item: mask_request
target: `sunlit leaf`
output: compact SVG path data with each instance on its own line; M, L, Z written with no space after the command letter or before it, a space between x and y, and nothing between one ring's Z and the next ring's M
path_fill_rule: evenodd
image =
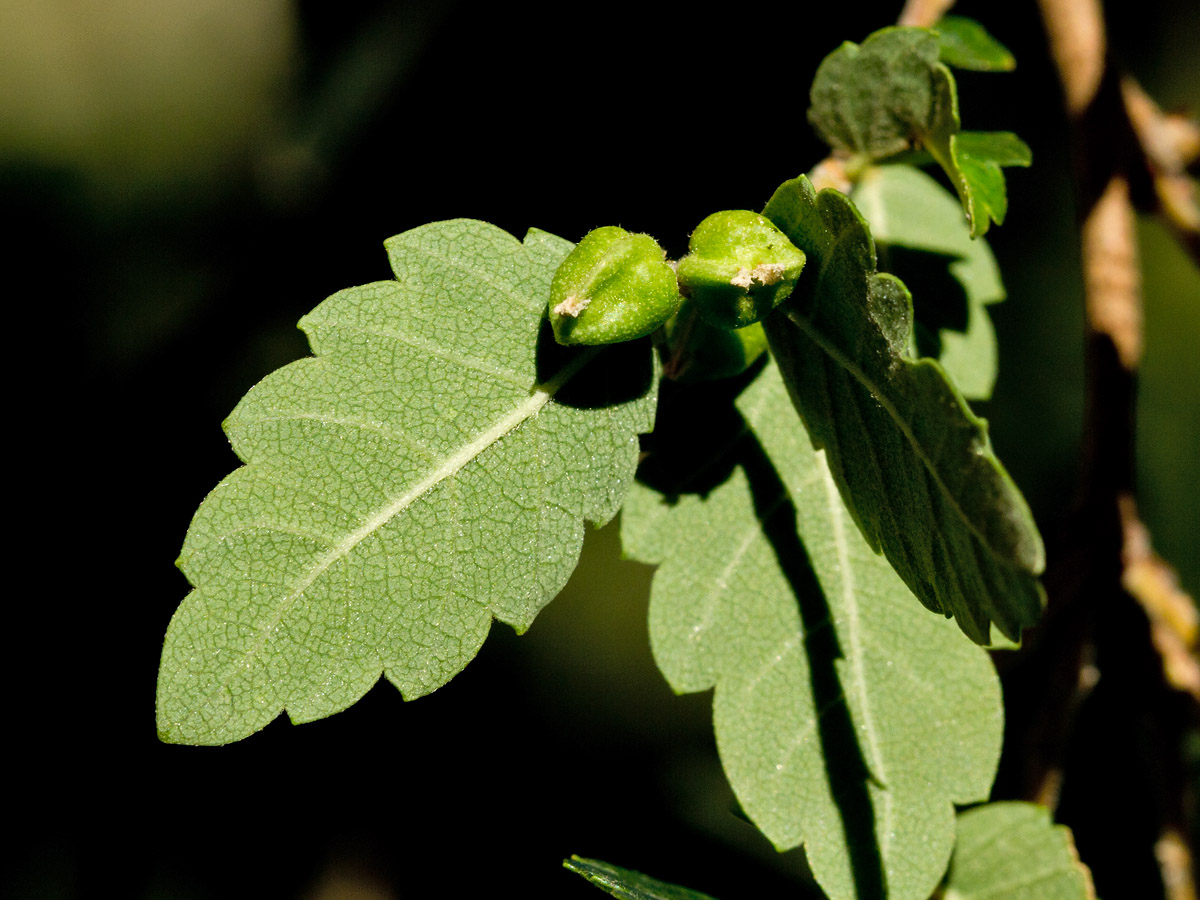
M285 709L296 723L327 716L356 702L383 673L410 699L448 682L476 654L494 617L522 632L565 582L577 561L585 519L601 524L616 514L635 467L639 434L652 427L656 392L649 342L627 344L603 353L559 349L542 327L551 276L571 244L536 230L523 243L487 223L461 220L420 227L386 242L396 279L341 291L301 321L316 355L285 366L251 389L224 425L243 465L205 499L189 529L178 564L195 587L171 621L163 651L158 694L158 727L164 741L225 744L260 729Z
M960 814L958 821L958 837L942 896L946 900L1093 900L1095 896L1089 871L1078 859L1070 832L1066 827L1054 825L1047 808L1031 803L1005 802L987 804Z
M964 639L952 623L923 611L886 561L869 548L853 522L824 459L803 433L778 372L770 366L737 402L750 428L735 451L733 476L706 496L686 494L676 498L640 484L632 489L622 515L622 538L627 554L659 566L651 589L650 636L657 664L677 693L714 689L714 725L723 765L744 811L780 850L803 843L814 874L830 898L926 898L943 874L954 840L954 805L986 798L999 754L1003 716L996 675L985 652Z
M791 298L764 323L771 348L814 445L826 450L833 475L869 545L884 553L912 591L931 610L954 616L965 633L978 643L988 643L990 621L1013 640L1039 617L1044 598L1036 577L1044 567L1044 548L1026 503L991 449L984 421L974 416L937 361L911 358L912 306L907 290L896 278L876 273L875 247L861 217L848 198L830 189L817 194L803 176L781 186L763 211L809 256L807 271Z

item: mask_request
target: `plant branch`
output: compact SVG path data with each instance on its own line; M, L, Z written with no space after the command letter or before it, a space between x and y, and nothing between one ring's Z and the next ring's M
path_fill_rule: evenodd
M954 4L955 0L906 0L906 1L896 24L903 26L932 27Z
M1185 782L1179 752L1188 713L1181 712L1180 692L1200 698L1200 672L1193 655L1196 639L1195 607L1174 582L1170 568L1151 552L1148 534L1137 513L1134 491L1136 377L1143 351L1141 279L1133 198L1148 177L1154 184L1160 210L1182 222L1175 229L1187 234L1187 202L1165 203L1178 192L1187 156L1187 140L1173 139L1164 114L1130 81L1117 78L1110 63L1100 0L1039 0L1052 55L1059 73L1072 130L1085 297L1087 404L1079 506L1047 572L1053 628L1072 642L1045 649L1074 665L1074 672L1060 671L1058 682L1074 682L1075 689L1046 697L1035 714L1035 723L1052 736L1041 745L1052 752L1033 763L1041 769L1030 781L1039 800L1053 804L1064 777L1062 756L1078 710L1098 677L1110 679L1139 700L1150 728L1158 733L1157 748L1138 754L1143 778L1154 786L1160 874L1172 900L1194 900L1191 855L1183 840ZM1093 657L1098 668L1088 674Z
M1121 90L1126 113L1142 151L1148 173L1152 181L1157 210L1196 262L1200 265L1200 192L1194 179L1189 176L1188 168L1200 160L1200 122L1181 115L1165 113L1145 92L1131 76L1121 78Z

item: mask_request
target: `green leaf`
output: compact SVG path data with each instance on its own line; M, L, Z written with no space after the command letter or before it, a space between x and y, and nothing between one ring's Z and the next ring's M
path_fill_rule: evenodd
M1016 68L1016 60L1009 50L986 31L981 24L969 18L957 16L944 16L933 27L938 36L940 61L957 68L978 71L1010 71Z
M215 744L242 739L286 710L295 723L336 713L357 701L383 673L410 699L437 689L465 666L482 645L493 616L522 632L562 586L577 562L585 518L600 525L616 514L635 467L639 434L652 428L657 379L647 340L604 351L558 349L543 322L551 277L571 244L535 230L522 243L488 223L460 220L429 225L392 238L385 244L397 279L341 291L300 322L317 356L286 365L253 388L224 423L229 439L245 466L230 474L205 500L191 524L178 564L195 587L171 620L163 652L158 693L158 728L164 741Z
M870 547L883 552L912 591L931 610L954 616L965 633L978 643L989 642L989 620L1013 640L1038 619L1045 598L1036 577L1044 567L1044 547L1024 499L992 451L984 421L974 416L937 361L911 358L912 304L905 286L892 276L877 273L874 245L864 222L850 200L833 190L816 191L804 176L780 186L764 211L808 256L808 268L792 297L764 322L770 346L815 446L826 450L833 475Z
M1015 134L1008 132L958 132L957 116L952 123L944 120L928 144L930 152L946 171L956 188L967 214L972 236L980 236L988 230L990 220L1002 225L1007 212L1006 185L1002 166L1029 166L1032 161L1031 151Z
M973 236L985 234L992 220L1001 225L1008 210L1002 166L1030 165L1030 149L1011 133L961 133L955 80L948 67L938 60L942 48L935 31L897 26L877 31L860 44L846 43L823 60L812 85L809 118L824 140L839 154L879 161L922 145L945 170L960 197Z
M1070 832L1066 827L1053 825L1048 810L1036 804L1015 802L986 804L960 814L958 821L958 838L942 897L946 900L1024 900L1035 896L1039 900L1095 900L1089 871L1078 859Z
M925 354L936 357L960 391L968 399L989 399L997 376L997 344L987 306L1004 300L1005 294L996 262L984 238L972 239L953 196L925 173L906 165L888 165L869 168L855 185L850 197L869 224L887 270L900 277L913 289L917 326L924 322L937 339Z
M714 725L722 763L745 813L781 851L803 843L815 876L829 897L925 900L944 873L954 840L954 805L986 798L998 758L1003 728L999 685L987 653L963 639L951 622L923 613L887 562L872 552L856 529L821 454L803 435L777 369L769 366L737 403L754 433L742 437L732 477L703 497L691 493L673 499L639 483L631 491L621 518L625 551L643 562L660 563L651 591L650 632L655 659L674 690L681 693L714 688Z
M578 874L607 893L622 900L714 900L708 895L658 880L634 871L622 868L602 861L573 856L563 863L564 867Z

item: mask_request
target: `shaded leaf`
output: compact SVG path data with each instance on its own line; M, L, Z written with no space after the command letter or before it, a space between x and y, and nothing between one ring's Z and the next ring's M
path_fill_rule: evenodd
M872 551L853 524L822 454L804 436L777 370L771 365L737 401L750 427L734 454L738 464L729 480L703 497L692 494L673 499L639 483L631 490L622 514L622 540L628 555L658 565L651 592L650 631L655 659L675 692L714 690L714 727L724 768L746 814L781 851L803 843L815 876L830 898L927 898L944 872L954 841L954 804L984 799L993 778L1003 732L998 681L986 652L964 640L951 622L924 613L887 562Z
M818 68L811 91L810 120L833 150L843 155L882 160L919 146L927 150L946 172L959 195L974 237L986 233L991 221L1002 224L1008 208L1001 166L1030 165L1029 148L1011 133L961 133L955 79L947 66L939 61L940 45L937 33L919 28L893 27L875 32L860 45L846 43L827 57Z
M941 61L956 68L978 71L1010 71L1015 69L1016 61L1010 51L998 41L979 23L972 19L958 16L943 16L933 27L938 37Z
M791 298L764 323L771 348L814 445L827 451L829 467L870 546L884 553L911 590L931 610L954 616L965 633L978 643L989 642L989 620L1013 640L1039 617L1044 598L1036 577L1044 567L1044 547L1024 499L992 451L984 421L974 416L937 361L911 358L912 306L906 287L892 276L877 273L874 246L862 217L847 198L832 189L817 194L804 176L780 186L764 211L808 256L808 269Z
M1017 802L987 804L962 813L958 816L958 837L942 896L946 900L1022 900L1033 897L1039 900L1095 900L1089 871L1078 859L1069 828L1052 824L1049 810L1036 804Z
M984 238L972 239L959 211L959 203L931 177L908 165L885 165L867 169L849 195L870 226L872 236L888 261L884 268L902 278L913 291L917 323L926 322L936 328L937 342L934 352L921 355L934 355L967 399L989 399L997 376L997 347L994 329L986 307L1006 298L994 257ZM955 281L919 279L914 262L944 269ZM917 261L894 251L894 247L918 251L925 258ZM946 320L954 324L950 327L935 327Z
M708 895L658 880L634 871L626 869L601 861L573 856L563 863L564 867L580 875L607 893L622 900L714 900Z
M535 230L522 243L488 223L460 220L428 225L390 239L386 245L397 280L351 288L328 299L301 322L316 355L280 369L252 388L224 424L232 446L246 465L232 473L205 500L192 522L178 564L195 587L173 617L163 650L158 693L159 734L166 741L215 744L237 740L262 727L285 709L296 723L327 716L356 702L383 673L410 699L443 685L476 654L494 617L522 632L565 582L577 561L585 519L601 524L616 514L635 465L639 434L652 426L656 392L648 341L603 352L558 349L543 324L551 276L571 244Z

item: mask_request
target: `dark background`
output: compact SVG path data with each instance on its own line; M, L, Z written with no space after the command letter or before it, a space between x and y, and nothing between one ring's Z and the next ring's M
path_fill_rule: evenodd
M470 215L521 234L532 225L575 239L605 223L653 233L676 256L694 225L714 209L761 207L778 183L808 169L824 152L804 121L808 85L822 55L895 19L898 3L799 4L782 20L776 5L741 0L719 15L636 2L586 7L539 3L118 2L5 5L0 84L0 196L11 227L6 249L12 507L7 740L5 897L437 897L508 888L528 896L600 896L558 864L569 853L596 856L725 898L805 896L800 854L777 855L734 811L712 744L708 695L674 698L653 666L644 630L649 569L622 561L611 529L592 536L575 580L522 639L497 625L476 662L436 695L407 705L386 682L346 713L298 728L281 719L242 743L219 749L160 745L154 731L155 673L163 632L188 584L172 565L196 504L236 464L218 424L252 383L307 350L294 321L336 289L389 276L381 240L427 221ZM1019 56L1015 75L959 75L965 127L1016 130L1034 148L1034 168L1010 174L1010 224L989 234L1011 295L994 313L1002 348L998 394L983 406L998 450L1047 528L1060 519L1075 486L1082 404L1081 299L1065 127L1034 4L961 3L957 11L979 18ZM1156 541L1194 594L1199 589L1200 281L1162 230L1144 227L1148 354L1142 381L1141 500ZM1200 14L1194 0L1109 3L1114 51L1165 106L1200 105Z

